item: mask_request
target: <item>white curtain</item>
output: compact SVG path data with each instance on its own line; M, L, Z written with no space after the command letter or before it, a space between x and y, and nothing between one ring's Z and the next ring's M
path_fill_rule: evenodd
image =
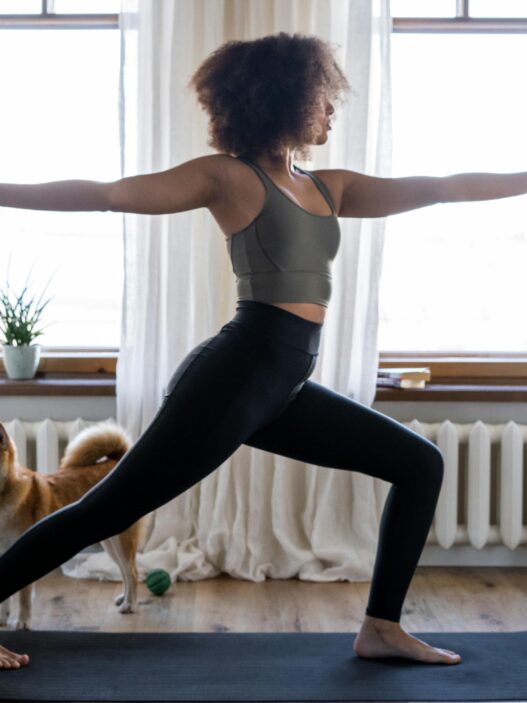
M389 0L122 0L121 26L122 40L121 100L123 176L159 171L207 153L207 118L185 85L201 61L222 43L233 38L247 40L280 31L316 34L337 47L337 57L353 88L325 145L313 148L313 162L301 164L306 168L346 168L379 177L391 174L390 35ZM137 562L141 579L150 568L165 568L174 580L199 580L225 573L240 579L293 578L315 581L370 581L373 569L380 516L389 485L373 477L312 466L243 445L213 473L181 495L155 511L155 526ZM160 404L164 388L177 365L193 346L217 332L235 313L236 293L234 278L222 234L207 209L161 216L123 215L125 245L122 337L117 370L117 420L136 439L145 431ZM334 286L313 379L370 406L374 400L377 365L378 292L381 269L385 220L341 218L342 244L333 266ZM79 555L76 565L63 565L63 572L74 577L120 580L120 571L105 552Z

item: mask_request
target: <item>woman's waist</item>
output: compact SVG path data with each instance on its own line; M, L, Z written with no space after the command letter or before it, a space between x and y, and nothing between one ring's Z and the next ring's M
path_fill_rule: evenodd
M275 341L307 352L311 354L318 354L323 323L314 322L289 311L271 304L252 300L238 300L235 314L227 326L232 326L267 339Z

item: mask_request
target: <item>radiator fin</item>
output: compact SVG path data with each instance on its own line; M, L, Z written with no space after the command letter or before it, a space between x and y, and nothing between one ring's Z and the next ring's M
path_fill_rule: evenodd
M442 453L445 464L445 474L431 530L426 544L437 544L446 549L459 544L470 545L479 550L488 545L502 544L512 550L527 544L527 492L525 479L527 426L511 421L499 424L485 423L479 420L469 423L452 423L449 419L436 423L424 423L414 419L403 424L436 444Z

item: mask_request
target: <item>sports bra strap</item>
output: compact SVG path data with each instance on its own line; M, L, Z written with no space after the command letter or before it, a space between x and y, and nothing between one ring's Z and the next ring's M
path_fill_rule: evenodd
M312 172L301 169L295 166L299 170L303 173L307 173L307 174L316 184L331 208L333 213L336 213L336 209L332 199L326 186L322 180Z
M330 207L333 213L336 214L336 209L332 199L327 188L322 180L314 174L299 167L293 164L294 168L302 173L306 174L310 177L321 192L324 198ZM237 159L242 161L253 167L255 169L267 179L276 187L276 185L262 169L255 163L246 157L238 156Z

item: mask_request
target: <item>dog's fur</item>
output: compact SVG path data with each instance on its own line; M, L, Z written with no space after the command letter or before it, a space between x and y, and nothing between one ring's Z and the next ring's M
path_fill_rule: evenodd
M37 472L21 465L17 460L16 446L9 436L4 426L0 422L0 554L5 551L32 525L44 517L79 499L93 486L109 473L131 446L132 442L126 431L115 423L105 422L84 429L69 442L57 471L50 473ZM149 539L153 526L152 513L141 518L122 533L104 540L100 543L120 568L125 590L113 600L122 614L134 612L137 600L137 572L135 560L137 549ZM31 605L35 597L34 584L29 584L18 592L19 600L19 613L14 622L15 629L30 629ZM0 604L0 625L8 625L9 609L10 597Z

